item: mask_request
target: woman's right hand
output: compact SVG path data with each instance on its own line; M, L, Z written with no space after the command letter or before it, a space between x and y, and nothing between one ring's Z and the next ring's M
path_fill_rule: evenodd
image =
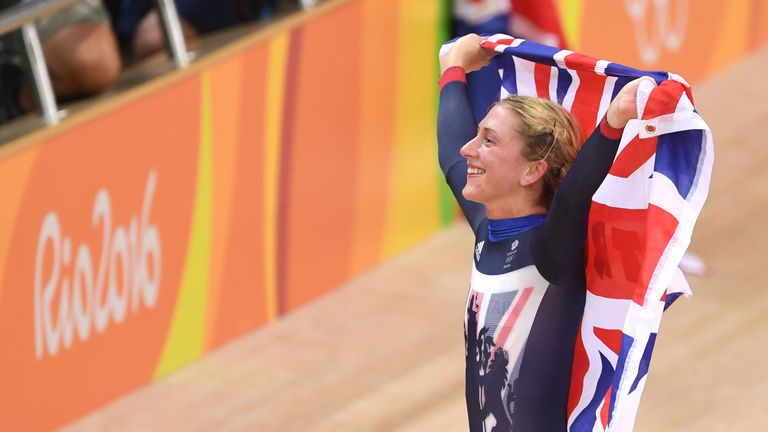
M475 34L468 34L455 41L450 52L440 59L441 73L451 67L457 66L461 67L468 73L476 71L489 64L491 59L498 53L480 47L480 43L485 39Z

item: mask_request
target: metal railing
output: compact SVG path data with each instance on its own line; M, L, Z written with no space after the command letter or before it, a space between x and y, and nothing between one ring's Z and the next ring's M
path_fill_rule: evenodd
M27 59L32 75L36 98L42 119L48 125L58 123L60 117L54 92L51 83L41 44L34 21L57 12L80 1L81 0L25 0L18 4L0 11L0 35L21 29ZM190 56L188 52L175 5L174 0L154 0L160 16L168 48L176 66L182 68L188 66L190 62Z
M165 35L167 45L170 51L172 57L177 66L182 68L188 66L190 62L190 55L187 49L185 40L174 0L154 0L156 5Z

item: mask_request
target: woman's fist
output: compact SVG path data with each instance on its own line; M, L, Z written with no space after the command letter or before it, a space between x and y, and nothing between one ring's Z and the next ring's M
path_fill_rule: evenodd
M640 85L644 80L656 87L655 81L649 77L642 77L632 81L623 87L611 103L607 112L606 117L608 123L612 128L621 129L625 127L629 120L636 119L638 115L637 110L637 92Z
M497 53L480 47L480 43L485 39L475 34L468 34L458 39L454 43L450 52L440 59L441 73L450 67L458 66L464 68L466 73L474 72L489 64L492 57L494 57Z

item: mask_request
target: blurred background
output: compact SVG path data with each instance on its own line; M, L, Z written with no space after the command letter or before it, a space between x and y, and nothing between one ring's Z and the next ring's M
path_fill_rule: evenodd
M688 270L694 297L677 303L665 316L635 431L763 430L768 423L768 390L765 280L768 232L760 217L768 206L768 153L763 140L768 113L768 88L760 77L768 62L768 0L416 0L0 0L0 411L0 430L185 430L312 431L466 430L463 384L463 311L470 269L471 234L458 216L437 164L435 134L439 45L465 32L506 33L647 70L675 71L691 82L698 109L715 133L716 160L710 195L694 233Z

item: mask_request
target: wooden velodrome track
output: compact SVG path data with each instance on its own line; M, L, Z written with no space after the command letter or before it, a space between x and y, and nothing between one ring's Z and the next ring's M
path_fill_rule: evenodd
M470 267L472 242L468 228L459 223L418 246L356 279L335 292L268 327L248 334L163 380L127 396L63 429L76 431L466 431L463 385L463 311ZM665 315L635 431L762 431L768 429L768 317L768 291L764 285L768 275L768 229L760 213L768 209L768 150L764 137L768 128L768 88L756 72L768 67L768 47L695 88L696 105L715 133L716 161L710 196L697 226L691 249L703 258L710 271L705 277L688 277L695 294L691 300L681 300Z

